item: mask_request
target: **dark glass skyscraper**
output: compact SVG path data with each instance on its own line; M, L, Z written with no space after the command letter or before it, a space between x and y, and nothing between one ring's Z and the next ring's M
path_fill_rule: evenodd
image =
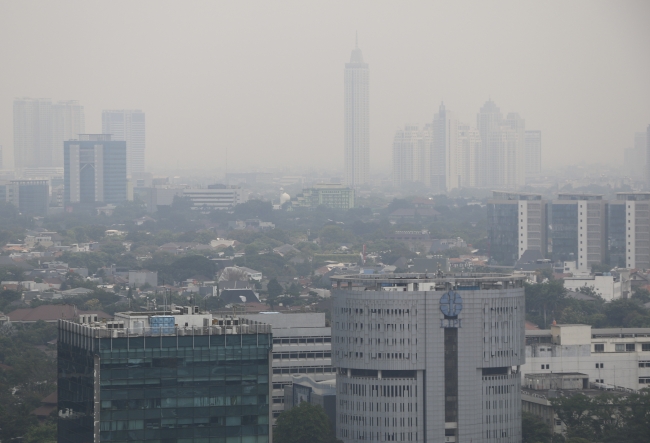
M78 140L72 140L64 142L64 198L65 204L78 203L85 205L93 205L97 203L118 204L127 200L127 154L125 141L113 141L110 134L81 134Z
M234 318L212 318L212 314L200 314L187 307L172 311L116 314L114 322L97 323L91 318L81 318L79 323L60 320L58 343L58 443L116 442L197 443L268 443L270 434L269 383L271 342L271 326L249 320Z

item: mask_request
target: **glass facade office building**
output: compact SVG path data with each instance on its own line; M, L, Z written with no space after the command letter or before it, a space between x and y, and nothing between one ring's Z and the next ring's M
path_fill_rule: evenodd
M58 443L117 442L196 443L267 443L270 439L269 378L272 343L270 326L246 320L238 320L245 325L226 331L209 318L204 327L145 327L146 322L122 329L112 329L111 325L83 324L60 320L58 343ZM177 318L176 324L184 323Z
M64 146L64 200L66 204L80 204L93 206L97 203L112 204L118 204L127 200L127 153L126 142L111 140L111 134L79 134L79 140L65 141Z

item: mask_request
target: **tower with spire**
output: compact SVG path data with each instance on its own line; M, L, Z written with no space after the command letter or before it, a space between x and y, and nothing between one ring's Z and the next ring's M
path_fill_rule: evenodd
M345 64L344 77L344 172L346 184L351 187L359 187L367 182L369 170L369 75L368 64L364 63L362 53L358 46L358 34L351 54L350 62Z

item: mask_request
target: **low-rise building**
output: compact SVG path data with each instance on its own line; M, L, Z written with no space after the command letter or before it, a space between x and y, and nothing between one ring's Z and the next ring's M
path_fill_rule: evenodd
M310 188L303 189L302 194L298 194L291 202L293 207L315 208L322 205L330 208L339 209L350 209L355 207L355 193L354 189L345 186L341 184L317 184Z
M584 287L592 289L603 297L607 302L616 299L621 298L621 283L619 278L609 273L603 274L568 277L564 279L564 287L569 290L578 290Z
M650 386L650 328L615 328L595 329L588 325L554 325L548 330L526 330L526 362L521 368L522 374L534 373L541 374L560 372L578 372L588 375L589 381L620 388L636 390Z
M128 272L128 281L130 286L140 287L148 284L150 286L154 288L158 286L158 276L156 271L132 270Z
M206 188L198 188L184 189L182 195L190 199L192 203L192 209L203 210L228 209L238 204L246 202L246 195L240 187L221 185L211 185Z
M292 384L292 375L301 374L307 374L315 381L329 380L335 377L335 371L331 364L331 328L326 326L325 313L299 313L285 314L273 312L250 315L245 315L241 317L272 325L273 340L272 412L275 419L284 409L284 387Z

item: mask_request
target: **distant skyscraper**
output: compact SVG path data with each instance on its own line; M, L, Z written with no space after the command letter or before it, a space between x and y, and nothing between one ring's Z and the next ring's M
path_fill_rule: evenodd
M509 113L505 120L499 109L493 101L489 100L480 110L477 119L477 125L481 136L482 144L480 164L480 185L486 187L510 189L515 189L525 184L525 122L517 113Z
M70 140L77 139L80 134L85 133L85 121L84 108L80 105L78 101L60 101L52 105L52 137L53 155L52 159L54 167L63 167L63 150L64 142Z
M352 187L357 187L366 183L369 171L369 75L368 64L363 62L362 53L357 44L351 55L350 62L345 64L344 81L344 163L346 184Z
M650 125L648 125L646 132L646 178L649 183L650 181Z
M14 159L16 171L20 174L26 169L63 168L63 142L70 139L76 138L79 133L85 132L85 122L83 106L79 105L78 101L63 101L54 103L49 99L22 98L14 100Z
M112 140L121 140L126 141L127 153L127 174L145 172L145 114L139 110L104 110L102 113L102 132L105 134L112 134Z
M425 185L430 185L431 173L430 175L431 135L432 131L431 125L427 125L423 130L420 130L417 125L407 125L402 129L396 131L393 143L393 185L400 186L406 183L419 182Z
M541 131L537 130L527 130L525 133L525 159L526 165L525 170L527 178L534 176L539 175L541 171Z
M97 203L116 204L121 203L127 200L126 145L125 141L111 141L111 134L80 134L77 140L64 142L64 204L77 203L91 206Z
M458 149L457 142L458 122L453 118L452 113L445 108L444 104L440 104L439 111L435 116L433 122L433 138L430 169L431 173L431 185L435 191L447 191L459 187L459 181L457 163L457 153Z
M25 168L53 167L52 142L52 115L51 110L52 104L50 99L19 98L14 100L13 109L14 131L14 158L15 168L18 173Z
M481 140L479 131L466 124L458 123L457 156L457 165L460 187L477 187L479 182L479 163L481 148Z

